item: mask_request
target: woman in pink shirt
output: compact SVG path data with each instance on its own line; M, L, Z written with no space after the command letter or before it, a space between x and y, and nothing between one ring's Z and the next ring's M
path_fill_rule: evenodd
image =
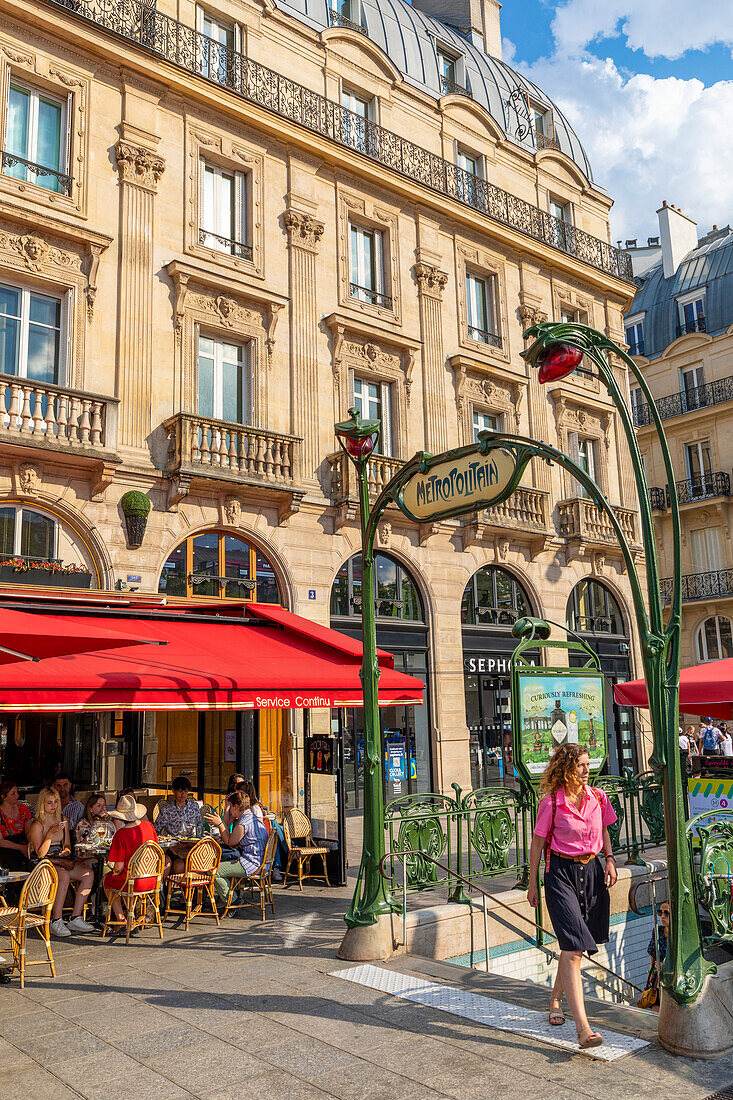
M584 1049L601 1045L604 1039L589 1025L585 1011L581 973L582 953L595 954L598 944L608 942L610 902L608 888L616 882L617 874L607 827L618 819L605 792L589 786L589 754L583 746L568 744L557 749L543 775L541 789L544 795L539 806L530 853L530 883L527 900L535 908L538 904L538 871L543 850L546 855L544 883L546 904L560 949L558 971L550 1002L549 1024L560 1025L566 1022L560 1004L564 992L574 1019L580 1047ZM597 856L602 850L605 858L605 868Z

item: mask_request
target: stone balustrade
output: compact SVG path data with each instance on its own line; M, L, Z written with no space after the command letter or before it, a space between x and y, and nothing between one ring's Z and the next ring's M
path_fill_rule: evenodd
M355 470L351 462L342 450L328 456L330 472L330 497L335 502L358 499L358 483ZM376 498L403 464L402 460L386 456L374 456L368 461L367 472L370 498Z
M541 490L519 486L505 501L484 510L479 514L482 522L494 527L528 530L547 531L549 522L548 509L548 492Z
M562 537L569 540L590 543L617 545L617 537L608 516L603 512L589 499L579 497L558 502L559 533ZM638 546L637 525L637 513L631 509L616 507L614 511L629 545Z
M0 441L36 447L50 448L75 452L81 451L115 453L117 448L117 425L118 403L117 399L7 375L0 375L0 391L2 395L2 417L0 421Z
M300 451L302 440L298 437L187 413L179 413L165 421L164 426L168 434L169 447L166 468L168 474L186 473L270 485L274 488L292 486L300 482Z

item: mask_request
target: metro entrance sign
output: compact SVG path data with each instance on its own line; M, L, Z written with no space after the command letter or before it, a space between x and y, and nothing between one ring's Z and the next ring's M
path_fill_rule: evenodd
M504 501L515 488L531 455L519 466L515 454L500 448L485 450L488 440L481 439L478 444L437 457L423 456L416 471L395 495L395 502L409 518L421 522L448 518Z

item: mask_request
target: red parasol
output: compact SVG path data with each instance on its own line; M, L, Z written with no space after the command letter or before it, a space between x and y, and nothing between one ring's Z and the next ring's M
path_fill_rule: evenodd
M680 712L725 719L733 719L733 658L706 663L681 670L680 679ZM614 685L614 694L617 704L648 707L646 684L644 679Z

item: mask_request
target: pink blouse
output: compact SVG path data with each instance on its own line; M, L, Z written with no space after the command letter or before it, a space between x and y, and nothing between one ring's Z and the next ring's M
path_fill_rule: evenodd
M600 853L603 846L603 828L617 821L617 817L605 792L596 788L586 787L585 797L580 809L566 799L565 790L561 789L556 792L556 809L551 841L551 850L562 855L577 856ZM537 837L546 838L551 828L553 807L551 795L547 795L540 801L534 833Z

